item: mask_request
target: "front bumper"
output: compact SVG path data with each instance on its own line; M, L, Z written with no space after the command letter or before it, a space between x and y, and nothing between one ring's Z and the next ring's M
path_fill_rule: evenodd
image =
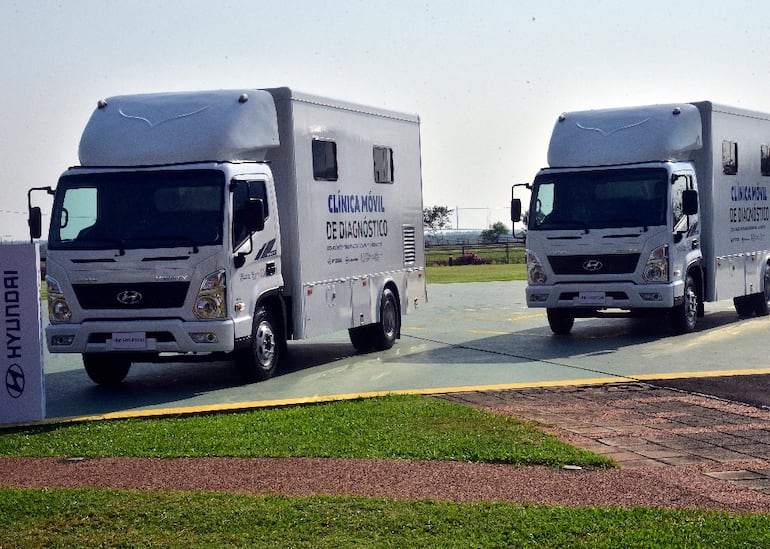
M670 308L681 302L684 285L682 281L672 283L639 285L629 282L605 283L563 283L539 286L528 285L525 290L528 307L561 308L590 308L598 310L605 309L661 309Z
M228 352L233 350L235 337L234 325L232 320L188 322L178 319L163 319L157 320L105 321L88 321L81 324L50 324L45 328L46 339L49 351L53 353L95 353L118 352L147 353L195 353ZM125 337L131 334L135 337Z

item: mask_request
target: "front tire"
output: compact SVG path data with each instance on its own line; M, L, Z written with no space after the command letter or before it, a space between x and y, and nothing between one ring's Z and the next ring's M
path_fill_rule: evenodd
M683 298L683 302L679 305L673 308L671 317L673 330L675 334L690 333L694 331L697 323L698 309L698 295L695 283L691 276L687 276L685 283Z
M118 385L125 379L131 366L131 361L129 357L118 355L120 354L103 354L89 353L82 356L85 369L87 374L92 381L100 385Z
M561 309L548 308L547 311L547 317L549 325L553 333L557 335L565 335L569 334L574 324L575 316L568 311Z
M280 325L271 309L260 305L255 312L250 345L239 354L237 361L240 369L244 377L250 381L263 381L272 377L277 369L282 352L285 346Z

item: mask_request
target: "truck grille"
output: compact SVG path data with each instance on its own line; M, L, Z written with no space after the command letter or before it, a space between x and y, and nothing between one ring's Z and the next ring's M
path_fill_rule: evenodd
M152 283L97 284L82 284L73 286L77 299L83 309L112 309L150 309L179 308L184 304L190 282L154 282Z
M631 253L626 254L586 255L564 256L548 256L548 260L555 274L560 275L588 275L629 274L635 272L641 254Z

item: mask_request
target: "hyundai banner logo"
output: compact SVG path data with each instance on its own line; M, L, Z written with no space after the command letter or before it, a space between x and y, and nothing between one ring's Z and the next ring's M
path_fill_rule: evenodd
M6 388L9 395L13 398L18 398L23 394L25 385L25 377L22 368L17 364L13 364L7 369L6 376Z
M583 270L590 272L595 272L599 271L603 268L603 264L601 261L594 259L590 259L583 262L582 266Z
M140 292L133 290L124 290L117 295L117 299L121 304L126 305L136 305L141 301L143 296Z
M0 249L0 327L2 334L0 369L0 384L4 384L4 389L0 389L0 424L41 421L45 415L45 393L41 343L40 260L38 244L11 244L1 243Z

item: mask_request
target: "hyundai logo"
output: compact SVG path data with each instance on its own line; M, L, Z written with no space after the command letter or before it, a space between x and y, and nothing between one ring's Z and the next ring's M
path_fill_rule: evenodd
M583 262L582 266L583 270L591 272L595 272L600 270L603 268L603 264L601 261L594 259L590 259L584 262Z
M117 299L121 304L128 305L136 305L141 301L143 296L140 292L133 290L126 290L121 292L117 295Z
M13 398L18 398L23 394L25 385L25 376L21 367L17 364L13 364L7 369L6 376L6 388L9 395Z

